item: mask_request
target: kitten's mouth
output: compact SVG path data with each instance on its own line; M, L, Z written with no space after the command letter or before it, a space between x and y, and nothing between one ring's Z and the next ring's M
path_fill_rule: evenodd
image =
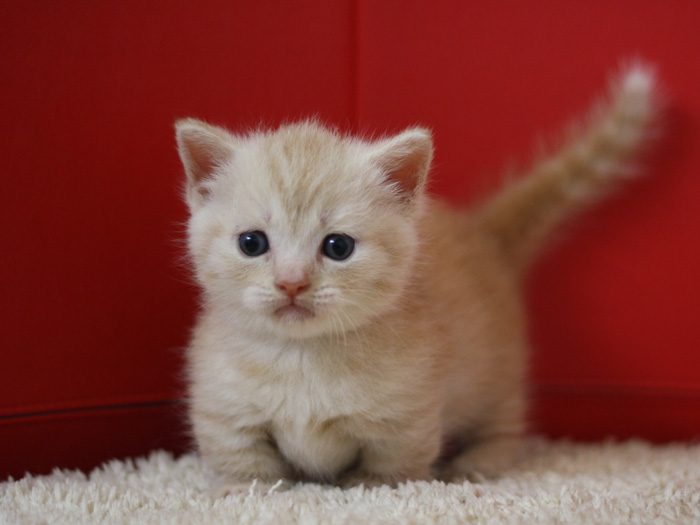
M313 312L307 308L294 303L290 303L275 310L275 315L278 317L287 321L302 321L314 316Z

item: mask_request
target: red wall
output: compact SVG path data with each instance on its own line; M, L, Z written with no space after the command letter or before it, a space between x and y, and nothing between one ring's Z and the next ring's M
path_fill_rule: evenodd
M507 159L527 160L536 136L552 136L570 117L580 113L605 85L606 74L624 57L641 56L657 64L670 103L665 140L650 163L649 175L592 213L546 256L531 278L528 297L532 312L534 428L552 435L589 439L640 436L659 441L690 438L700 434L700 210L700 71L698 67L700 11L692 1L540 2L367 2L363 0L270 2L15 2L0 6L2 57L0 61L0 135L2 160L0 290L0 475L44 472L55 466L87 468L107 458L141 454L158 446L182 451L189 443L182 422L181 356L196 309L196 295L182 262L182 224L187 215L180 201L181 171L174 146L172 123L178 117L195 116L238 129L312 115L352 130L380 132L419 122L435 129L437 155L432 188L457 203L467 202L493 186Z

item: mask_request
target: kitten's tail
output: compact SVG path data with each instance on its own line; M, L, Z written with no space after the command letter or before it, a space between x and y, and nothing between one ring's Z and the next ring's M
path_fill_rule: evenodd
M527 175L508 186L478 212L483 225L496 237L510 263L520 270L525 269L558 225L577 212L606 194L614 187L616 182L635 173L633 161L649 137L659 111L659 104L653 71L648 67L636 64L624 69L622 73L611 85L609 98L596 106L591 117L589 126L555 154L534 166Z

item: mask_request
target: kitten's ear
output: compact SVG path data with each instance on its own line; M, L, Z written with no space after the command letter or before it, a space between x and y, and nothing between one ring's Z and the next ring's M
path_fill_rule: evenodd
M205 183L212 178L214 170L232 157L234 152L230 134L225 130L194 119L183 119L175 123L178 151L187 176L187 200L191 209L195 209L203 203L208 196L209 191Z
M403 202L408 203L412 202L415 197L421 194L425 185L433 154L433 148L431 132L423 128L411 128L396 136L378 143L372 153L372 160L383 172L387 182L393 184Z

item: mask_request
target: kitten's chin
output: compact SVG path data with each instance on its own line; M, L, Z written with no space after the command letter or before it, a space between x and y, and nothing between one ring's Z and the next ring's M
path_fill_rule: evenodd
M275 310L274 315L282 321L292 323L300 323L312 318L316 315L310 310L302 306L295 304L289 304Z
M286 304L269 313L267 325L273 332L284 337L296 338L305 338L317 336L325 331L323 321L313 309L297 304Z

